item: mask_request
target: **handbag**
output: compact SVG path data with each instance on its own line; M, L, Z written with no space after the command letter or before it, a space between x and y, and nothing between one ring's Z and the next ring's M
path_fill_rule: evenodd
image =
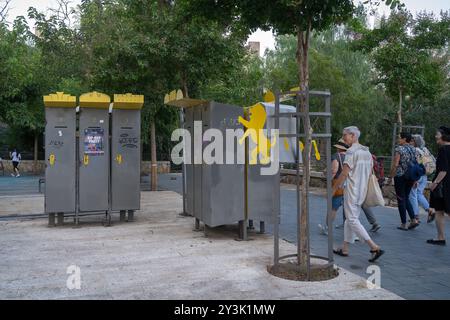
M368 182L368 186L366 198L364 202L363 206L368 207L385 206L385 203L383 195L376 176L372 170L372 174Z
M343 187L339 187L333 194L332 197L344 196L344 189ZM338 155L339 163L340 161L341 171L343 167L341 156L339 155ZM334 178L332 181L332 187L334 188L335 184L336 186L337 178Z
M332 196L334 197L343 196L344 194L344 189L343 187L339 187L333 194ZM333 179L332 182L332 187L334 188L335 185L337 181L337 179Z

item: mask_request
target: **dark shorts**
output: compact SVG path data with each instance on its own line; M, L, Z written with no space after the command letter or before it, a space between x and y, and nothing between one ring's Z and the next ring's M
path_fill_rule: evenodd
M344 197L342 196L337 196L332 198L332 209L336 211L343 205Z
M13 164L13 168L17 168L19 164L19 162L15 161L13 161L12 164Z

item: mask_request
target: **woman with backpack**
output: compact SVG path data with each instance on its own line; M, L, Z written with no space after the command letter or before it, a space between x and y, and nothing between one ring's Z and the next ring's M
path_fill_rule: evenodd
M424 165L426 172L418 181L414 184L409 196L409 200L413 208L415 216L418 218L419 214L419 204L429 215L430 209L429 203L424 195L424 191L428 181L428 176L435 172L436 165L436 161L434 157L431 153L425 146L425 142L422 136L417 134L418 135L412 135L412 146L415 147L417 159L418 163L420 163Z
M439 149L436 164L436 171L431 188L430 206L436 211L429 214L428 222L431 222L436 216L437 239L431 239L427 240L427 243L435 245L446 245L444 230L445 230L445 214L450 215L450 127L440 126L436 135L436 141L439 145Z
M409 199L409 195L415 181L413 181L407 178L407 174L410 167L417 162L415 149L410 144L412 137L410 133L401 132L398 141L398 145L395 149L394 158L388 182L389 186L392 182L392 179L394 179L395 192L397 197L398 207L401 220L401 224L397 229L405 231L416 228L419 224L415 215L414 210ZM410 223L408 227L406 224L406 216L407 212L410 218Z

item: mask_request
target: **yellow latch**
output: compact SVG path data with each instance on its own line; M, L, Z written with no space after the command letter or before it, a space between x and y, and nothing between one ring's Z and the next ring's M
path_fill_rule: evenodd
M50 154L49 159L50 166L53 166L55 162L55 156L54 154Z
M83 158L83 163L86 167L89 163L89 157L86 153Z
M122 162L122 155L121 154L117 154L116 158L115 158L117 163L120 165Z
M318 143L314 140L312 140L312 144L314 148L315 152L315 156L318 161L320 161L321 157L321 156L318 149L317 144Z
M315 155L316 160L320 161L321 157L320 153L318 149L317 142L314 140L312 140L312 145L314 149ZM300 150L303 151L304 149L304 143L303 145L302 141L299 141Z

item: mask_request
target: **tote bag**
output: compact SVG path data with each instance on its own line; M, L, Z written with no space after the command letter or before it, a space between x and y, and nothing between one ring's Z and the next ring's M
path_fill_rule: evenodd
M381 189L379 185L378 180L375 174L372 173L371 177L369 178L368 187L366 198L364 202L364 206L368 207L385 206L385 203Z

